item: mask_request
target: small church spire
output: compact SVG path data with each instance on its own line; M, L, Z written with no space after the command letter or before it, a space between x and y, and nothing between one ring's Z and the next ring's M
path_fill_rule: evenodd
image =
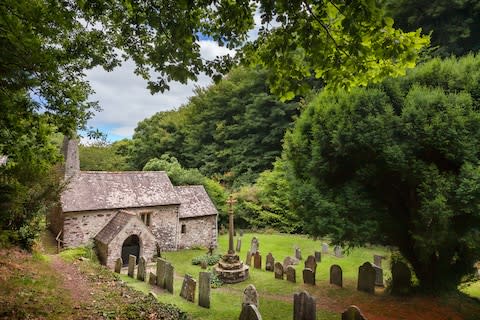
M65 178L68 178L74 175L80 171L80 164L78 146L78 142L76 139L72 139L66 136L64 138L62 151L64 156L65 162Z

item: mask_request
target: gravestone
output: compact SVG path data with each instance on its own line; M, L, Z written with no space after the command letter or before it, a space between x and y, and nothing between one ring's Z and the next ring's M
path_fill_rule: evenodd
M254 268L259 269L261 269L261 265L262 259L261 255L259 251L257 251L254 256Z
M240 229L239 232L240 237L243 237L244 234L244 230L242 229Z
M249 284L244 291L243 298L242 306L251 305L255 305L258 309L259 305L259 300L258 293L254 285L253 284Z
M141 281L145 281L146 275L146 262L144 258L142 257L140 257L139 262L137 268L137 280Z
M362 291L373 294L375 290L375 283L376 273L371 263L370 262L366 262L361 266L359 267L358 276L357 290Z
M192 276L188 274L186 274L184 278L180 294L180 296L188 301L193 302L194 302L195 296L196 284L196 280L192 278Z
M295 249L295 258L298 260L302 260L301 249L297 247Z
M291 265L295 265L296 263L294 262L296 262L293 258L288 256L288 257L285 258L283 262L283 267L285 271L287 267Z
M317 251L316 250L314 254L315 256L315 261L318 263L322 262L321 261L321 252Z
M241 239L237 239L236 248L236 252L240 252L241 250Z
M334 253L335 257L339 258L343 258L343 251L341 247L337 245L334 248Z
M210 301L211 279L211 273L209 272L200 272L199 277L199 298L198 302L199 306L206 308L210 308Z
M275 278L277 279L281 279L283 280L284 269L281 263L277 262L274 265L274 270Z
M121 269L123 265L123 263L122 258L118 258L115 263L115 269L114 267L115 272L120 274L121 273Z
M134 271L136 263L136 256L134 255L129 255L128 270L128 276L134 278Z
M161 258L157 258L156 276L157 278L156 282L157 286L164 289L165 287L165 277L166 267L167 261Z
M246 257L246 264L249 266L251 266L252 255L251 251L248 251Z
M293 320L316 320L316 301L314 297L309 295L307 292L303 291L302 292L294 294Z
M315 274L312 269L306 268L304 269L303 270L303 280L304 284L306 284L315 285Z
M316 272L317 264L314 256L310 255L309 255L305 261L305 268L309 268L310 269L314 271L312 272Z
M156 275L152 272L150 272L149 275L149 284L152 285L156 285Z
M323 254L327 254L328 252L329 247L328 244L324 243L322 243L322 252Z
M253 256L259 249L259 240L255 237L253 237L251 241L251 246L250 251Z
M239 320L262 320L262 318L258 309L255 305L245 305L247 306L242 306L242 310L240 315Z
M294 267L292 266L288 266L285 272L286 274L286 279L291 282L296 283L296 271Z
M169 292L173 294L174 290L174 285L173 287L174 279L174 268L171 264L167 262L165 265L165 289Z
M363 315L358 307L354 305L350 305L346 310L342 312L341 319L342 320L367 320L365 316Z
M380 255L375 255L377 254L373 255L374 265L375 265L381 268L382 266L382 260L386 258L385 257Z
M266 271L274 271L274 266L275 260L272 254L273 253L269 253L266 258Z
M203 270L207 269L208 265L207 261L203 260L200 262L201 269L205 269Z
M404 263L400 261L395 261L392 265L391 271L392 275L391 290L392 294L400 294L400 295L409 293L411 286L411 272L408 266Z
M338 286L343 287L343 275L342 270L340 266L335 264L330 267L330 284L333 284Z
M373 265L373 267L375 271L376 275L375 280L375 285L377 286L384 287L383 274L383 269L380 267L376 265Z

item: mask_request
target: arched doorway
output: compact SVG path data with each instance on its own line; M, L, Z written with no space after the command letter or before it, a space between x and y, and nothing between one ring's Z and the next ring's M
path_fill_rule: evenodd
M138 264L138 262L140 255L140 240L138 236L136 235L131 235L123 242L121 255L124 266L129 264L128 263L129 255L134 255L138 258L136 260Z

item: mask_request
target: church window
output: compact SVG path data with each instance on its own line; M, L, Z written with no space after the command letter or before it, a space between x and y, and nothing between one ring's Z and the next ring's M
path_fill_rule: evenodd
M141 213L141 219L144 223L146 226L150 226L151 222L151 213Z
M187 225L183 224L181 226L181 233L184 234L186 233L186 226Z

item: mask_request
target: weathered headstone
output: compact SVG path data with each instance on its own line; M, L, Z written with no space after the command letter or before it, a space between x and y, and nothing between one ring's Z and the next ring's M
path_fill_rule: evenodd
M346 310L342 312L341 319L342 320L367 320L365 316L362 314L360 310L357 306L351 305Z
M343 251L341 247L337 245L334 248L334 253L335 257L339 258L343 258Z
M242 306L242 310L240 315L239 320L262 320L262 318L258 309L255 305L249 305L251 304L244 306Z
M251 251L248 251L246 256L246 260L245 263L249 266L251 266L252 255Z
M310 269L314 271L312 272L316 272L317 264L314 256L310 255L309 255L305 261L305 268L309 268Z
M129 255L128 270L128 276L134 278L134 273L136 262L136 256L134 255Z
M376 274L374 269L371 263L370 262L366 262L361 266L359 267L358 276L357 290L362 291L373 294L375 290L375 282Z
M383 274L383 269L380 267L376 265L373 265L373 267L375 271L376 275L375 280L375 285L377 286L384 287Z
M240 252L241 250L241 239L237 239L236 248L236 252Z
M282 279L283 281L284 268L282 264L278 262L277 261L274 265L274 271L276 280L277 279Z
M305 284L315 285L315 273L312 269L306 268L303 271L303 280Z
M289 257L289 256L285 258L283 262L283 267L285 271L287 267L291 265L294 265L295 264L295 260L291 257Z
M157 258L156 274L157 278L156 283L160 288L165 288L165 277L166 267L167 261L161 258Z
M385 257L380 255L375 255L377 254L373 255L374 265L375 265L381 268L382 266L382 260L386 258Z
M186 274L183 281L181 289L180 296L188 301L193 302L194 302L195 296L196 284L196 280L192 278L192 276L188 274Z
M316 301L314 297L309 295L307 292L303 291L302 292L294 294L293 320L316 320Z
M115 272L120 274L121 273L121 269L123 265L123 263L122 258L118 258L115 263L115 269L114 267Z
M139 262L137 268L137 280L144 281L145 281L146 275L146 262L144 258L142 257L140 257Z
M174 268L170 263L166 263L165 266L165 289L169 292L173 294L174 290L174 285L173 287L174 279Z
M244 230L242 229L240 229L239 232L240 237L243 237L244 234Z
M262 259L261 255L259 251L257 251L254 256L254 268L259 269L261 269L261 265Z
M296 283L296 271L294 267L292 266L288 266L285 272L287 281L289 281L295 283Z
M330 267L330 284L333 284L338 286L343 287L343 275L342 270L340 266L335 264Z
M328 252L329 247L328 244L324 243L322 243L322 252L323 254L327 254Z
M199 306L207 308L210 308L210 301L211 279L211 273L209 272L200 272L199 277L199 298L198 302Z
M295 249L295 258L299 260L302 260L301 249L297 247Z
M251 305L255 305L258 309L259 305L259 298L258 293L254 285L252 284L251 284L246 287L244 291L243 298L242 306Z
M318 263L322 262L321 261L321 252L317 251L316 250L314 254L315 256L315 261Z
M202 260L200 263L201 269L207 269L208 265L208 264L206 260Z
M392 273L392 279L391 288L392 294L406 294L410 291L411 287L411 272L408 266L404 263L400 261L395 261L392 265L391 271Z
M252 254L253 256L259 249L259 240L255 237L253 237L251 241L251 246L250 251Z
M151 273L150 271L148 280L150 285L156 285L156 276L152 271Z
M274 271L274 266L275 260L272 254L273 253L269 253L266 257L266 271Z

